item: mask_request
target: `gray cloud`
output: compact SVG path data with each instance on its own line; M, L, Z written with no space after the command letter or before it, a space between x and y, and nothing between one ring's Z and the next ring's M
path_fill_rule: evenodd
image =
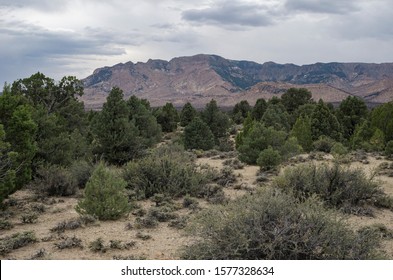
M24 0L0 0L0 6L7 7L16 8L27 7L39 10L48 10L52 11L57 10L61 10L63 7L67 5L67 1L57 0L30 0L32 1Z
M390 0L246 0L147 0L143 1L131 0L0 0L0 87L5 80L11 82L19 78L27 77L35 72L40 71L56 79L71 74L83 78L92 73L95 68L127 61L146 61L150 58L170 59L174 57L202 53L214 53L230 59L253 60L262 63L270 60L282 63L292 62L298 64L335 61L393 62L391 47L393 40L393 30L390 25L393 14L393 7Z
M285 8L291 11L297 11L317 13L336 14L345 14L353 12L359 9L358 5L359 1L347 0L286 0L285 4Z
M272 16L266 6L238 1L225 1L207 8L185 10L182 14L182 18L187 21L202 24L214 25L231 26L248 26L252 27L267 26L272 24Z

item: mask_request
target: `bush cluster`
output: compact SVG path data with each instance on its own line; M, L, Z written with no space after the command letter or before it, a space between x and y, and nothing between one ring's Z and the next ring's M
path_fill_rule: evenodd
M252 195L247 195L224 206L217 206L200 212L188 227L188 232L198 239L195 243L183 249L182 258L187 259L243 259L256 260L267 259L271 260L288 259L292 260L325 259L371 259L380 257L378 251L379 240L373 232L368 231L354 232L347 227L336 213L331 210L324 209L320 202L314 197L300 202L291 195L275 190L267 189Z
M69 196L75 194L78 188L78 184L75 177L71 173L67 168L61 166L55 165L50 165L45 167L41 167L37 172L37 177L33 184L33 188L40 193L45 193L50 196Z
M196 195L201 187L208 182L208 175L199 171L193 160L184 150L177 146L170 146L168 147L162 147L154 151L148 156L142 159L130 162L124 168L123 176L127 184L127 188L135 192L138 198L148 198L158 194L163 194L172 197L176 197L188 194L192 195Z
M329 165L323 164L318 166L313 164L305 164L285 170L284 174L275 180L274 186L294 194L294 196L302 200L306 199L314 195L320 197L328 206L343 210L344 212L358 214L371 214L370 206L379 206L386 205L387 196L382 190L378 183L371 178L367 178L363 171L359 169L351 169L347 167L343 167L338 164Z
M9 253L13 250L26 246L31 243L37 242L37 239L34 233L35 232L27 231L29 232L18 233L11 235L13 236L8 236L1 239L0 240L0 255L5 255Z

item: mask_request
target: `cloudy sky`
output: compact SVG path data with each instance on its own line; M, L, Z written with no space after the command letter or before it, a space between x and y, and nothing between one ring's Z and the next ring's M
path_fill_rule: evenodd
M261 63L268 61L283 63L308 64L318 62L393 62L393 0L189 0L32 0L0 0L0 86L7 82L26 77L38 71L56 79L66 75L74 75L81 79L92 73L96 68L129 61L144 62L151 58L156 58L168 60L174 57L192 55L202 53L219 55L230 59L255 61Z

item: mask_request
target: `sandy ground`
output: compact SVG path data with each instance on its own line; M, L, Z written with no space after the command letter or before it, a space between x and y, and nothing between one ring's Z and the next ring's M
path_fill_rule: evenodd
M184 234L184 230L169 227L167 222L159 223L158 227L150 229L140 228L125 229L127 224L135 225L136 216L131 214L117 221L101 221L97 224L66 231L60 234L51 232L51 229L63 221L67 221L78 218L79 214L74 210L79 197L58 197L50 199L49 203L40 203L45 205L45 212L39 215L37 222L32 224L23 224L20 218L22 214L31 211L31 206L41 202L34 202L34 194L28 190L23 190L12 195L12 199L17 203L6 211L12 213L9 219L14 227L7 230L0 230L0 239L18 232L33 231L38 239L36 243L14 250L5 256L0 256L1 259L29 259L40 250L44 252L42 259L55 259L59 260L72 259L111 259L115 256L121 258L168 259L179 259L179 249L190 244L192 240ZM230 200L259 188L256 179L259 168L255 166L245 166L244 168L234 170L237 180L234 185L224 189L226 195ZM375 210L375 217L347 216L348 223L355 228L367 225L382 224L393 231L393 212L388 210ZM135 245L126 249L113 249L109 248L104 252L94 252L89 249L89 244L101 237L104 243L108 248L110 240L118 240L123 244L134 243ZM387 160L369 157L367 165L360 162L351 163L351 167L364 169L366 173L370 174L375 171L376 167ZM67 237L75 237L81 239L83 248L59 249L54 245ZM196 163L207 164L219 171L223 166L224 159L210 158L199 158ZM380 180L385 192L393 196L393 177L379 176L376 178ZM383 247L390 259L393 259L393 240L384 241ZM189 216L194 214L190 209L183 208L175 211L180 216ZM150 201L142 201L141 207L147 210L155 205ZM138 233L152 236L147 240L143 240L137 237ZM201 208L209 207L210 204L205 201L199 200ZM331 161L331 157L327 157L324 161ZM182 200L174 202L180 205Z

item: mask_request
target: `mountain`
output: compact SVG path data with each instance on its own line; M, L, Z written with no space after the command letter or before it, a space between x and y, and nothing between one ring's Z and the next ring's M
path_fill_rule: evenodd
M140 62L136 63L131 62L123 63L110 67L105 67L95 70L93 74L83 80L85 91L83 99L87 108L100 108L105 100L112 87L117 86L123 89L126 98L132 95L148 99L153 106L159 106L171 101L176 106L181 106L188 101L197 107L202 107L212 99L216 100L220 106L231 106L244 99L248 100L251 104L261 97L269 99L273 96L279 96L291 87L301 87L309 89L313 94L314 100L322 99L329 102L339 102L350 95L358 96L369 102L387 102L393 100L393 63L374 64L370 63L318 63L300 66L292 64L278 64L270 61L259 65L257 62L229 60L216 55L199 55L175 58L169 61L161 60L149 60L145 63Z

